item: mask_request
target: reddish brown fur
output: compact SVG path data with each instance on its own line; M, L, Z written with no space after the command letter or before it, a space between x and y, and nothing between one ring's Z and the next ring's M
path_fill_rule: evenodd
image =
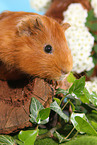
M60 25L54 20L46 16L42 16L34 13L20 12L5 12L0 15L0 61L1 59L0 68L0 79L2 79L7 80L20 78L23 74L27 74L33 76L38 76L42 78L54 79L56 80L60 79L63 74L62 73L62 72L67 73L72 70L72 58L71 53L67 45L67 43L64 34L63 27ZM53 49L53 53L51 54L47 54L44 50L44 46L48 44L52 45Z

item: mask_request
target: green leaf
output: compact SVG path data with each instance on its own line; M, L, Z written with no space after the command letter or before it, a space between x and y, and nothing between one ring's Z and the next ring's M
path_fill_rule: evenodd
M79 116L76 116L75 119L79 126L80 130L80 132L84 132L88 134L90 134L96 136L97 136L97 132L95 130L90 124L89 122L88 122L83 118Z
M55 100L52 104L51 102L50 108L62 117L65 121L69 121L69 117L63 113L60 107Z
M89 105L89 100L87 98L85 94L84 93L81 97L80 95L80 100L84 103L88 103Z
M97 34L94 34L92 31L91 33L93 36L95 40L96 42L97 40Z
M69 104L71 104L72 108L73 113L75 111L75 107L71 101L69 101Z
M84 136L80 136L70 140L70 141L66 143L62 143L61 145L97 145L97 137L96 136L92 136L82 135Z
M56 98L53 98L57 103L59 106L61 103L60 99Z
M89 101L92 102L93 105L97 106L97 94L95 92L91 92L93 93L90 95L90 97Z
M19 135L18 136L19 139L23 142L24 142L24 145L34 145L35 139L36 141L36 137L37 135L39 130L38 129L36 130L32 130L24 131L20 131Z
M95 20L94 13L93 9L89 11L88 14L87 21L91 21Z
M36 119L39 125L40 124L44 124L48 122L50 120L48 118L50 114L50 108L46 108L41 110L40 110Z
M97 23L93 22L95 23L91 22L93 23L89 22L88 22L87 21L86 26L90 28L91 31L97 31Z
M76 129L77 130L80 132L80 128L79 125L75 119L76 116L79 116L85 119L86 121L86 117L84 113L72 113L70 119L73 125Z
M88 100L94 105L97 106L97 94L94 92L93 91L91 95L85 87L84 90L85 91L83 91Z
M90 69L92 70L86 72L86 76L89 77L93 74L94 68Z
M31 99L30 112L31 113L30 116L31 117L30 121L33 123L37 123L36 119L40 110L44 109L43 105L35 98L34 97L32 98Z
M56 95L62 93L64 95L66 95L68 92L66 90L59 88L56 90Z
M34 111L37 115L38 111L39 111L44 108L43 106L36 98L32 97L31 100L30 111L32 115Z
M91 125L97 130L97 123L93 121L91 121Z
M10 136L6 135L0 135L0 145L15 145L15 143L14 139Z
M72 114L70 119L72 123L76 129L77 130L81 133L85 133L97 136L97 132L95 130L90 124L84 113L72 113Z
M50 108L47 108L40 110L38 116L41 120L44 120L48 118L50 113Z
M74 81L73 85L70 87L69 92L70 94L74 93L77 97L81 96L83 94L83 90L85 85L85 77L84 76L79 79Z
M94 53L93 56L93 62L96 66L97 62L97 53Z
M71 73L67 76L67 80L69 83L73 83L74 82L76 78L74 76L72 72L69 72Z
M94 50L97 54L97 43L94 47Z
M57 131L55 131L58 139L59 141L59 143L61 143L65 141L67 141L67 139L66 139L60 135Z

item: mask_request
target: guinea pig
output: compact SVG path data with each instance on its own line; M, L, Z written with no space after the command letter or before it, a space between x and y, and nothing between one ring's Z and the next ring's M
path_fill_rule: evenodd
M70 49L68 47L64 33L65 30L69 27L69 23L60 24L55 20L49 17L43 15L35 14L37 13L19 12L13 12L7 11L0 14L0 79L7 80L15 80L20 78L24 75L35 76L42 78L46 78L52 80L59 80L63 79L63 77L71 71L73 62L72 63L72 58Z

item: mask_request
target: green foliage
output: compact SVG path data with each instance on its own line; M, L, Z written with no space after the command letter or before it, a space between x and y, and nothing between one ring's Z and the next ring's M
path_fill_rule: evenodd
M6 135L0 135L0 145L15 145L15 143L14 139L10 136Z
M97 19L94 15L93 9L89 11L88 14L86 25L89 29L90 28L91 31L97 31L97 21L96 23Z
M72 86L70 87L69 92L71 95L73 93L74 94L78 97L81 96L85 85L85 77L81 77L79 80L75 80Z
M81 137L80 137L76 139L74 139L70 141L67 143L60 144L63 145L97 145L97 137L91 136L83 136Z
M93 67L90 71L86 71L86 76L89 77L93 74L94 70L94 69Z
M44 108L42 104L35 98L33 97L31 100L30 110L31 114L30 115L31 119L30 120L32 123L43 124L47 123L49 120L47 119L49 116L50 112L50 108Z
M70 73L67 78L67 80L69 83L73 83L76 79L73 74L73 73L70 72Z
M46 138L42 139L36 140L35 145L59 145L58 142L57 142L50 138Z
M97 43L95 46L94 44L93 50L95 53L93 55L93 61L96 66L97 62Z
M69 117L63 113L61 108L60 107L55 100L52 104L51 102L50 108L62 117L66 122L69 121Z
M97 43L94 47L94 50L97 54Z
M64 144L70 145L68 144L72 145L72 142L76 144L73 145L76 145L81 138L72 141L72 137L76 136L78 133L82 135L85 134L95 136L97 136L97 131L96 133L97 127L97 118L93 120L93 117L90 117L90 111L88 111L88 107L91 111L91 114L97 116L97 94L93 91L91 95L85 87L85 77L81 77L80 79L75 79L75 78L71 72L68 77L68 81L72 83L71 87L67 90L62 89L58 88L56 91L56 95L61 93L62 95L63 93L63 98L57 98L55 97L53 102L51 103L49 108L44 108L42 104L36 99L34 97L31 99L30 112L30 121L36 125L37 126L35 130L32 130L22 131L18 134L18 138L16 139L11 138L13 137L7 136L0 136L0 143L4 145L35 145L40 145L44 144L47 145L52 144L56 145L61 144L66 145ZM57 114L58 114L58 122L55 127L48 130L42 134L39 133L39 124L44 124L48 123L51 109L52 110ZM67 126L70 125L70 129L67 130L63 128ZM52 136L55 140L55 141L51 138ZM84 140L83 144L86 143Z
M80 128L80 132L84 132L90 135L92 135L97 136L97 132L95 130L90 124L87 120L79 116L76 116L75 119L78 124Z
M50 112L50 108L45 108L47 109L43 109L39 111L38 115L37 119L38 118L39 121L40 119L43 120L47 119L49 116Z
M97 33L94 32L97 32L97 19L94 15L94 13L93 9L88 12L87 22L86 20L86 25L89 29L94 38L96 43L97 43L97 37ZM93 51L94 52L92 56L93 57L93 61L96 66L97 62L97 44L95 46L94 44ZM92 74L92 71L91 72Z
M24 131L20 131L20 132L18 136L19 140L21 140L24 144L25 145L34 145L34 143L36 139L36 137L38 133L38 129L36 130L32 130Z

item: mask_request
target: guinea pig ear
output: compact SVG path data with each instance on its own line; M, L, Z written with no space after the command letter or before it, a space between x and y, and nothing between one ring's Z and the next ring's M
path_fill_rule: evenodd
M68 29L71 25L68 23L64 23L61 25L64 31Z
M29 17L26 16L25 18L21 19L17 26L18 30L20 36L23 35L31 36L29 35L37 33L37 30L41 30L41 27L43 27L42 22L42 21L39 17L35 15L36 16L29 16L31 17L27 16Z

